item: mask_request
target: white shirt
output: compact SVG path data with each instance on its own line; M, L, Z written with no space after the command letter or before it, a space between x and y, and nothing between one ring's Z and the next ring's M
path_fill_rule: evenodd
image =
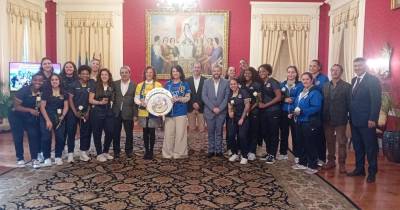
M220 81L220 79L217 80L213 79L214 83L215 93L216 98L218 95L217 96Z
M193 76L194 82L195 90L197 93L199 85L200 81L200 77L201 79L200 75L198 78L194 77Z
M121 91L123 96L126 94L129 86L130 81L129 79L126 83L121 80Z

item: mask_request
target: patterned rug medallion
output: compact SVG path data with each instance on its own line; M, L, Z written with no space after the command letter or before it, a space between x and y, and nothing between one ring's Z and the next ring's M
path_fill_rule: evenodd
M225 158L206 158L204 151L195 151L188 159L172 160L162 159L159 153L162 137L157 138L156 158L150 162L142 159L143 152L140 135L135 134L135 156L131 159L122 158L104 163L92 160L88 163L77 161L72 164L67 164L36 170L29 168L19 168L0 176L0 207L7 209L118 209L240 209L356 209L352 204L317 176L312 176L290 169L291 162L279 162L270 166L261 161L255 161L243 166L237 162L231 163Z

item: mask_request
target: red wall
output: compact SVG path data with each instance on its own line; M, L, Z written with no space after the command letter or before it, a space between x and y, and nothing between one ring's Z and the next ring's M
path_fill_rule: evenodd
M367 0L366 3L365 33L364 48L364 55L367 59L372 58L378 57L383 46L385 42L389 43L393 49L393 53L391 67L392 72L391 83L393 89L397 90L396 92L397 94L400 87L399 80L400 82L400 25L399 27L400 19L400 8L396 10L390 10L390 0L381 1L383 0Z
M123 48L124 56L123 60L125 65L129 65L133 70L133 77L136 82L142 77L142 72L145 66L145 11L147 9L155 9L156 5L155 0L130 0L124 2L123 9ZM229 65L238 66L239 61L242 57L248 60L250 49L250 27L251 19L250 0L201 0L199 10L227 10L230 12L229 51ZM51 2L46 3L48 11L46 15L46 38L47 54L52 58L56 59L56 36L55 32L56 24L56 12L55 3ZM328 41L329 27L328 6L323 5L321 9L319 52L319 58L323 64L327 64L328 56ZM299 0L296 2L321 2L321 0ZM276 1L289 2L292 0L278 0ZM266 1L273 1L271 0L263 0Z

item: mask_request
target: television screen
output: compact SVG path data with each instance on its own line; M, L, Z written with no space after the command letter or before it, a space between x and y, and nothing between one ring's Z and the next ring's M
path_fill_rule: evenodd
M10 62L9 65L9 74L10 82L9 80L10 87L10 91L16 91L18 90L25 85L29 85L31 80L32 76L38 72L40 67L40 63L32 63L14 62ZM53 64L54 73L60 74L61 70L61 64L55 63L57 64Z

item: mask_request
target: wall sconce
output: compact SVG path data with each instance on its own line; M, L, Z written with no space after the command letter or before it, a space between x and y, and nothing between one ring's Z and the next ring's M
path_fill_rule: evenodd
M188 11L197 9L199 4L199 0L157 0L157 2L156 4L158 8L174 11Z
M388 43L385 43L384 47L382 48L380 57L372 59L367 59L367 64L369 68L372 72L370 73L373 73L383 79L385 79L389 77L391 72L391 63L392 49Z

